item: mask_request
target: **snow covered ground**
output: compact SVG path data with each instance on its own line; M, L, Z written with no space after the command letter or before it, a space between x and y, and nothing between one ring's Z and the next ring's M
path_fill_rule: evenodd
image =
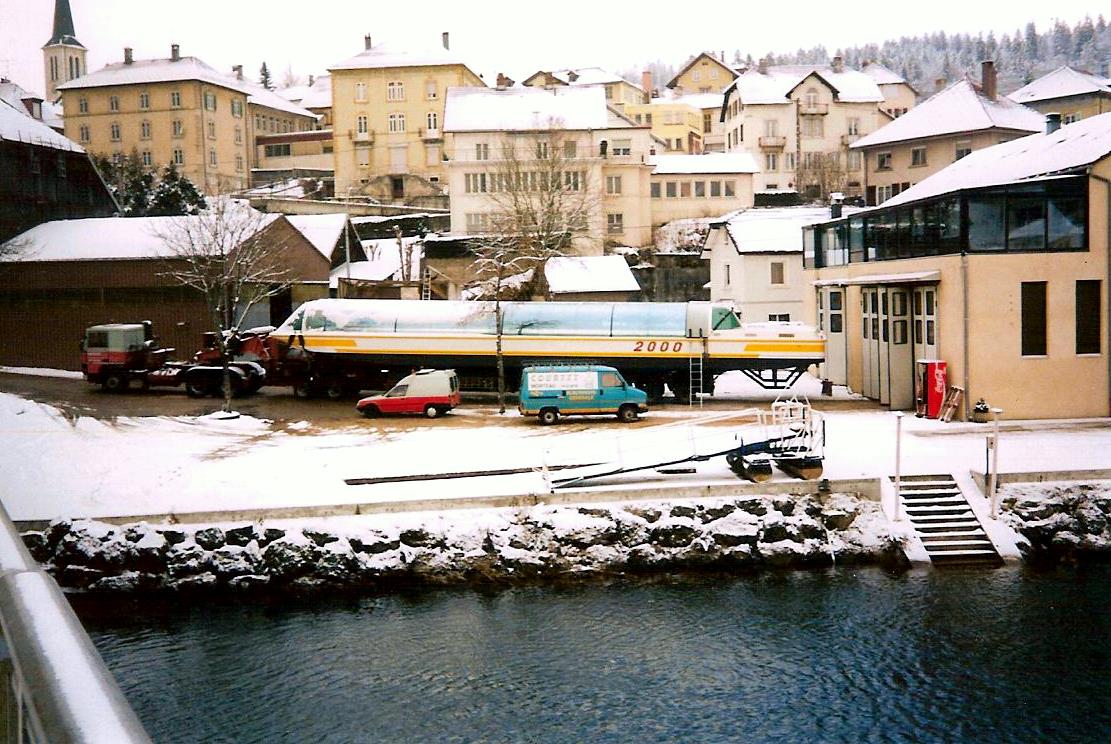
M649 412L642 423L627 427L608 418L544 428L522 421L514 410L501 417L463 408L450 415L474 418L474 424L462 428L447 420L423 421L404 431L384 421L352 420L350 426L324 428L307 421L279 424L253 418L179 417L121 418L111 421L69 417L54 407L0 393L0 497L14 520L121 516L541 493L548 491L541 473L351 486L344 479L526 467L638 457L646 450L675 452L712 446L738 433L750 442L757 433L718 407L704 412L673 406ZM1111 468L1111 420L1003 423L999 466L1002 472ZM825 477L836 479L889 475L894 471L895 416L885 411L827 411ZM938 422L904 417L903 473L964 472L984 469L986 425ZM652 486L738 483L721 457L697 464L695 473L666 475L650 470L639 477ZM767 402L737 399L736 411Z

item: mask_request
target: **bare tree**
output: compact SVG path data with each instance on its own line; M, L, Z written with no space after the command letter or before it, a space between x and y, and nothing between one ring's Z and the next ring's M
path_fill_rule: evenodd
M301 76L295 73L291 64L288 64L283 73L281 88L289 88L297 86L301 84L302 80Z
M499 159L491 161L493 168L485 174L471 175L484 180L476 191L486 191L492 210L486 214L488 232L473 243L475 287L480 298L493 300L495 318L499 412L505 412L505 371L503 351L503 300L516 299L527 290L527 282L513 281L530 270L538 270L548 258L565 255L577 243L597 241L598 237L586 235L592 220L597 218L600 201L600 185L593 182L587 159L589 142L580 142L553 120L547 128L525 134L511 135L503 141Z
M397 242L400 264L400 277L402 282L407 283L412 282L412 262L414 250L414 245L413 241L406 243L403 238L401 227L395 224L393 228L394 235Z
M231 356L230 349L241 324L254 306L288 287L293 279L285 256L289 241L278 236L272 228L279 217L255 211L244 203L225 197L209 200L209 207L199 215L174 218L157 234L167 249L167 270L162 273L181 285L198 291L203 296L214 328L218 330L217 341L223 365L224 411L230 411L233 388L230 367Z
M800 193L806 194L808 190L814 196L823 200L827 199L831 191L844 191L847 175L841 164L841 152L822 153L814 152L804 154L799 163L796 181Z

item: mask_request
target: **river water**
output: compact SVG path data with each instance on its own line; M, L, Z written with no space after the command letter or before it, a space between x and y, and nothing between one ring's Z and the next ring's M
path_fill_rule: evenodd
M158 742L949 742L1111 741L1111 565L1036 571L1025 568L890 574L878 569L842 569L652 583L511 589L502 591L438 590L410 594L263 604L210 603L189 607L120 600L75 600L78 612L153 739Z

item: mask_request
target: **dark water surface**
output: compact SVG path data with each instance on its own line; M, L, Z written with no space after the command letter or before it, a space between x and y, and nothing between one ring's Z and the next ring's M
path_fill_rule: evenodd
M877 569L777 573L745 578L662 584L515 589L492 593L458 590L273 605L219 603L190 607L156 607L117 599L74 602L87 628L153 738L159 742L835 742L1111 742L1111 565L1037 572L1012 567L993 571L885 573Z

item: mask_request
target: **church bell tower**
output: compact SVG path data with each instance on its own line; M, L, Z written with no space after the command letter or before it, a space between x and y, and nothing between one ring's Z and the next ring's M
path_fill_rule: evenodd
M43 47L45 70L46 91L45 96L47 101L55 101L58 97L56 89L58 85L86 74L86 61L87 49L76 39L69 0L55 0L55 9L52 36Z

